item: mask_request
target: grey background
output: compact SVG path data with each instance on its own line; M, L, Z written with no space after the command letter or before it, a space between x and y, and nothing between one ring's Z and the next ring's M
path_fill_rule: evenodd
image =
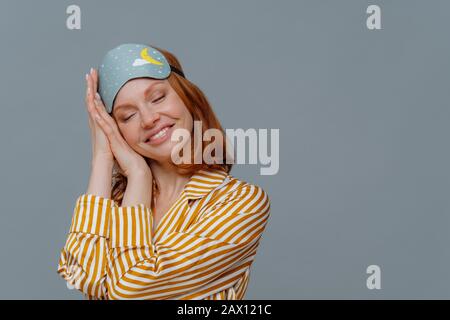
M449 23L450 1L312 1L30 1L2 1L0 5L0 90L1 96L0 139L1 147L0 192L2 203L0 219L0 299L82 299L78 291L70 291L56 272L59 253L66 238L76 198L86 190L90 166L90 138L84 102L84 74L99 62L105 51L123 42L149 42L174 52L183 64L187 76L206 92L225 128L280 128L280 171L274 176L259 176L260 165L238 165L231 172L235 176L262 186L271 195L272 215L253 265L247 299L345 299L450 298L449 201L450 184L449 119ZM366 28L366 9L369 4L381 5L382 30L371 31ZM66 30L66 9L71 3L81 6L82 30ZM368 290L366 286L366 267L372 264L381 266L381 290ZM238 69L241 77L233 77Z

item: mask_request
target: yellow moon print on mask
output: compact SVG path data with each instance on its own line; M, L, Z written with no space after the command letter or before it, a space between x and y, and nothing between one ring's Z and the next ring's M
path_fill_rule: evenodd
M148 48L141 49L140 56L143 59L137 59L133 62L133 66L140 66L145 64L149 64L162 65L164 64L162 62L155 59L148 54Z
M163 65L163 63L155 59L148 54L148 48L144 48L141 52L141 58L144 60L148 61L150 63L158 65Z

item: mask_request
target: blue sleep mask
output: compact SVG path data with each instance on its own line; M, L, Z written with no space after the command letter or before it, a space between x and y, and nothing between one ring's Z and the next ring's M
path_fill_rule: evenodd
M123 85L128 81L135 78L146 77L157 79L164 79L168 77L172 70L184 78L184 73L175 67L170 65L162 53L155 48L142 44L136 44L129 43L122 44L107 52L103 59L98 71L98 91L105 105L107 112L111 113L114 101L117 94Z

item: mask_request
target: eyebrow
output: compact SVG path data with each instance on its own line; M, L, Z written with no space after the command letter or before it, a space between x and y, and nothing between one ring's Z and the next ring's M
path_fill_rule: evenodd
M148 97L146 96L157 86L163 84L163 83L161 80L150 85L147 88L144 92L144 97ZM126 108L132 106L131 104L126 103L114 107L114 112L115 112L122 108Z

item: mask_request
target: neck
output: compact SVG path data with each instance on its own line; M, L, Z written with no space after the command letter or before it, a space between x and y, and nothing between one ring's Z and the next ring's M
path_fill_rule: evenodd
M174 165L170 163L166 162L161 162L151 161L149 164L152 174L157 186L158 192L158 198L169 198L176 197L181 194L186 184L189 180L191 176L181 173L179 169Z

